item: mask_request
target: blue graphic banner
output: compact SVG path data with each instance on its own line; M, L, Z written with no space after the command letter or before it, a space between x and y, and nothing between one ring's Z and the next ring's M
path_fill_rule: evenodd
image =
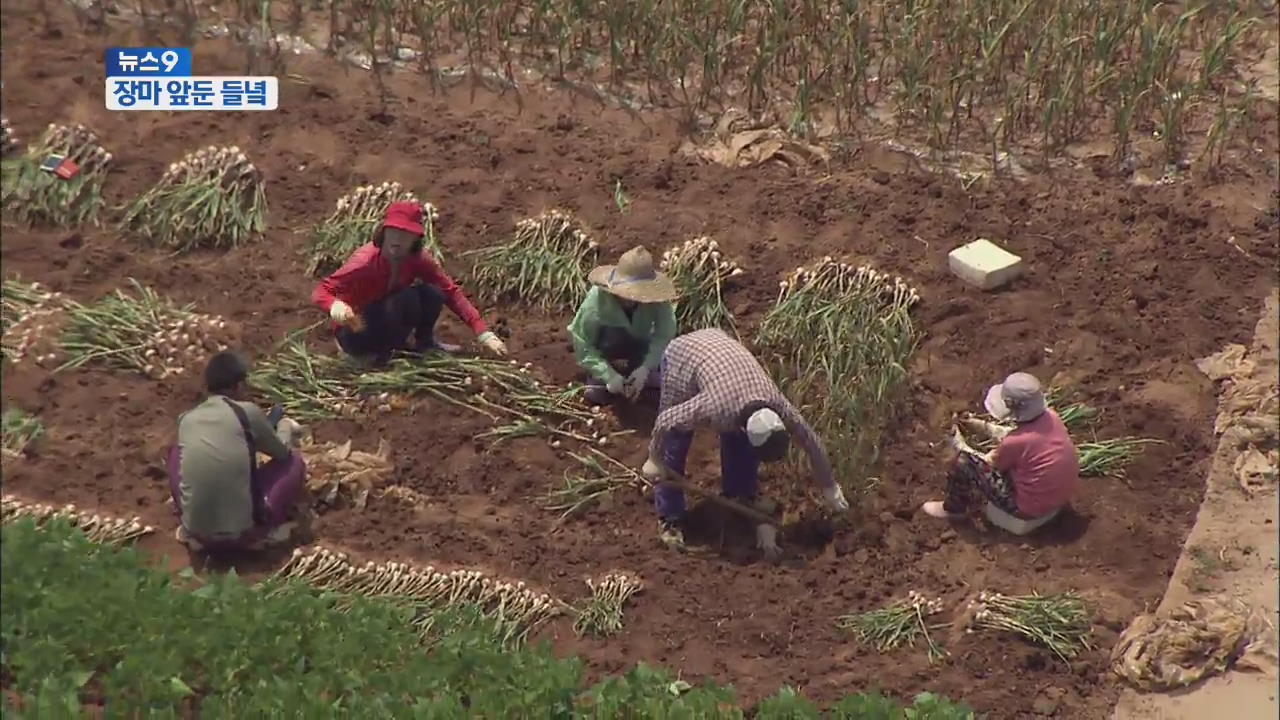
M107 77L190 77L193 73L191 48L143 47L113 47L106 50L104 61Z

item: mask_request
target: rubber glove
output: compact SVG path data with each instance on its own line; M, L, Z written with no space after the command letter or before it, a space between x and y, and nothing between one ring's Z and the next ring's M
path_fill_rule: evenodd
M610 394L619 395L623 393L624 389L625 379L619 373L611 371L610 375L606 382L606 388Z
M354 310L346 302L339 300L334 300L330 309L330 316L333 321L341 325L354 326L356 317Z
M756 526L757 547L763 552L768 559L774 560L779 557L781 550L777 542L777 528L770 524L760 524Z
M477 337L477 341L483 345L494 354L500 357L505 357L508 352L505 344L496 334L491 331L486 331Z
M301 442L304 432L304 427L295 420L286 417L281 419L277 426L277 435L286 446L296 449L300 447Z
M644 464L641 470L641 474L648 480L652 482L656 482L665 478L666 474L666 470L660 459L650 456Z
M629 399L633 399L639 395L643 389L647 381L650 371L648 367L644 366L640 366L631 373L626 382L625 393Z
M849 505L845 497L841 488L838 484L833 484L831 487L824 489L823 494L825 500L829 508L834 511L840 513L848 511Z

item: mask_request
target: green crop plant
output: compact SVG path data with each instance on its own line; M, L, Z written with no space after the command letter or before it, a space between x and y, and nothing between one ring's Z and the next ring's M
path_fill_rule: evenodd
M32 518L19 518L0 527L0 582L5 604L0 623L7 688L3 700L6 716L79 716L88 703L103 703L124 716L291 717L560 717L564 718L653 717L740 720L744 717L783 718L805 698L784 689L752 709L739 706L732 690L707 682L694 685L642 662L626 673L587 684L581 659L556 657L546 645L503 643L503 629L473 608L434 611L396 596L388 598L318 588L300 580L271 578L252 586L231 572L200 576L185 568L176 577L136 549L96 545L64 521L54 518L38 527ZM973 720L973 711L929 693L920 693L908 707L875 693L847 695L828 710L833 718ZM364 566L364 579L430 584L434 577L421 569ZM228 638L271 638L271 642L228 642Z
M646 487L647 481L631 467L591 447L586 455L569 451L568 455L575 460L585 472L565 471L562 486L548 493L543 499L544 508L560 513L557 523L579 516L591 508L609 503L618 489ZM553 446L559 446L559 440L552 442Z
M346 554L323 548L313 548L308 553L298 548L288 563L275 574L276 579L301 579L316 589L356 596L377 597L410 607L415 612L412 622L427 638L435 630L433 619L440 612L454 610L470 610L491 621L503 645L521 644L534 628L565 611L565 604L544 593L538 593L526 588L523 582L514 583L493 579L473 570L439 571L430 566L419 568L396 562L356 564Z
M18 408L11 408L3 413L2 420L0 427L3 453L11 457L21 457L29 446L44 433L44 428L39 418Z
M943 611L943 604L940 598L929 600L913 589L905 600L898 600L885 607L862 613L845 615L837 619L837 627L852 632L859 641L876 648L879 652L887 652L907 644L914 646L917 638L924 637L930 662L943 658L947 654L934 640L929 631L947 626L944 624L930 623L929 617Z
M734 333L734 323L732 315L725 304L723 294L726 283L732 278L742 275L743 270L737 263L723 256L715 240L705 236L700 236L664 252L661 263L661 269L670 276L680 295L676 303L677 325L681 333L706 328L718 328Z
M588 291L587 274L596 258L597 244L582 227L581 223L568 211L553 209L533 218L528 218L518 222L512 239L506 243L467 252L474 262L472 281L488 301L506 300L550 312L572 312Z
M91 305L74 304L68 311L68 319L60 347L68 359L57 371L76 368L92 363L113 369L137 371L153 379L161 379L195 370L212 353L228 349L232 333L226 321L218 317L194 312L194 304L179 306L130 277L135 295L119 290Z
M153 527L144 524L140 518L115 518L101 514L82 511L69 504L59 508L48 504L31 503L10 495L4 495L0 500L0 521L7 525L23 520L31 522L34 527L43 527L51 524L64 523L79 530L89 541L105 545L124 545L154 531Z
M19 138L13 131L7 118L0 117L0 156L8 156L13 151L17 149L20 144Z
M156 184L124 208L119 229L154 245L180 252L201 248L227 249L240 246L258 237L265 231L267 206L264 176L238 147L207 146L170 165Z
M1027 142L1039 145L1046 158L1090 132L1096 119L1110 128L1118 156L1124 157L1136 132L1164 121L1174 133L1164 136L1168 148L1181 148L1189 127L1152 88L1188 84L1183 110L1193 109L1231 84L1270 20L1264 8L1236 3L1195 3L1176 7L1157 0L1111 3L1100 0L1014 0L811 3L582 3L569 0L445 2L426 5L405 0L333 0L329 6L331 38L359 36L369 56L392 57L406 47L418 53L418 65L437 83L443 75L440 49L456 39L467 73L499 72L514 85L526 67L627 104L677 102L689 116L737 104L756 117L778 118L796 134L812 133L823 117L840 133L851 134L890 111L889 123L943 152L974 141L1008 150ZM364 33L353 27L355 17L363 21Z
M52 321L52 317L68 307L69 301L59 292L46 291L38 282L27 283L15 276L0 282L0 301L2 305L0 312L0 351L7 362L20 363L32 350L37 342L42 338L45 327L44 322ZM36 361L53 360L47 357L36 357Z
M602 428L599 414L584 404L577 388L560 389L544 382L534 375L532 365L490 359L438 354L412 358L397 358L382 369L370 370L347 358L314 353L297 337L286 341L278 352L258 363L249 382L272 402L282 405L292 416L305 421L355 416L358 412L389 412L414 397L432 398L488 417L497 427L483 436L493 442L519 435L537 435L551 442L574 441L594 447L606 446L613 434Z
M1077 451L1079 458L1081 476L1106 476L1124 478L1125 468L1138 456L1143 446L1150 444L1163 444L1160 440L1148 438L1125 437L1077 444Z
M1021 596L1011 596L983 590L971 604L974 612L970 625L965 631L993 630L1013 633L1049 649L1066 663L1081 651L1091 649L1089 638L1091 631L1088 610L1083 600L1072 592L1043 596L1036 594Z
M761 324L757 339L784 393L799 407L826 445L837 478L865 479L879 455L881 435L893 416L895 405L908 378L907 366L920 334L910 313L919 296L907 283L866 266L856 267L826 257L812 265L796 269L781 282L779 296Z
M63 125L50 124L38 141L21 156L0 161L0 202L6 215L24 223L71 227L97 224L104 205L103 187L113 156L100 145L97 135L81 124ZM78 171L68 179L41 167L54 154L78 165Z
M624 608L629 599L643 590L643 583L637 576L623 572L611 572L598 579L587 578L585 581L591 591L591 597L577 611L577 617L574 624L574 630L577 634L604 637L613 635L622 630Z
M307 259L306 273L313 276L326 275L338 269L355 250L369 242L382 225L388 207L395 202L419 202L415 195L395 182L384 182L379 185L364 185L339 199L333 212L327 218L312 229L310 241L306 251ZM438 261L442 260L442 252L436 236L435 223L438 217L438 210L431 203L422 203L424 227L424 248Z

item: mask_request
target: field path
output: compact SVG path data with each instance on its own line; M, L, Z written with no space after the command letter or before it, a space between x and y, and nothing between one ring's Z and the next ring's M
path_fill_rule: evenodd
M1279 612L1277 579L1277 529L1280 525L1275 486L1265 488L1250 495L1244 492L1233 471L1241 450L1229 429L1220 443L1206 485L1205 498L1158 612L1177 607L1188 600L1207 595L1241 601L1250 609L1265 615L1274 627ZM1211 678L1185 691L1144 695L1128 689L1123 693L1114 715L1115 720L1191 720L1216 716L1242 720L1267 720L1280 716L1280 706L1277 702L1277 676L1274 669L1266 673L1234 672ZM1229 381L1220 412L1219 428L1249 410L1265 409L1231 401L1240 397L1270 399L1272 420L1277 389L1277 340L1280 335L1280 310L1276 294L1270 296L1245 363L1244 373ZM1269 640L1272 652L1278 650L1274 635Z

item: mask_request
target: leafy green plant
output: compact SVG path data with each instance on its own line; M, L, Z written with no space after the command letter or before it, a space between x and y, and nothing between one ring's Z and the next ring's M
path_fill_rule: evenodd
M856 490L865 489L869 471L879 457L881 439L908 379L907 365L921 335L910 313L920 296L903 281L866 266L856 267L826 257L808 266L797 268L781 281L778 298L761 323L758 340L780 386L824 439L837 477L854 479Z
M463 253L474 258L472 279L484 298L492 301L507 300L548 311L572 311L587 293L587 273L597 253L597 243L585 232L580 221L569 211L553 209L533 218L527 218L517 223L514 235L509 242Z
M30 445L44 433L44 427L39 418L18 408L11 408L3 413L0 429L0 445L4 454L13 457L21 456Z
M740 719L746 716L730 689L707 683L696 686L645 664L584 689L582 661L555 657L548 646L504 648L491 624L469 612L443 612L435 615L427 647L412 622L415 610L379 599L320 592L302 582L270 580L252 587L234 575L198 577L188 569L174 576L135 550L98 546L62 520L54 517L41 529L29 518L0 526L0 585L5 607L0 614L6 717L75 717L87 702L105 702L116 717L295 717L666 718L671 720ZM887 701L854 696L832 708L834 717L958 720L974 717L939 698L923 695L895 714L858 714L859 709L887 707ZM757 708L758 717L817 717L816 707L786 688Z
M224 249L237 247L259 237L265 231L267 208L264 175L238 147L210 146L189 154L180 161L169 166L159 182L125 207L120 228L155 245L181 252L202 248Z
M96 225L104 203L102 191L112 157L99 143L96 135L86 127L76 124L66 126L51 124L36 144L20 157L4 160L0 165L0 200L6 215L25 223L73 227L85 224ZM65 179L42 168L42 164L52 155L59 155L79 165L79 172L72 177Z

